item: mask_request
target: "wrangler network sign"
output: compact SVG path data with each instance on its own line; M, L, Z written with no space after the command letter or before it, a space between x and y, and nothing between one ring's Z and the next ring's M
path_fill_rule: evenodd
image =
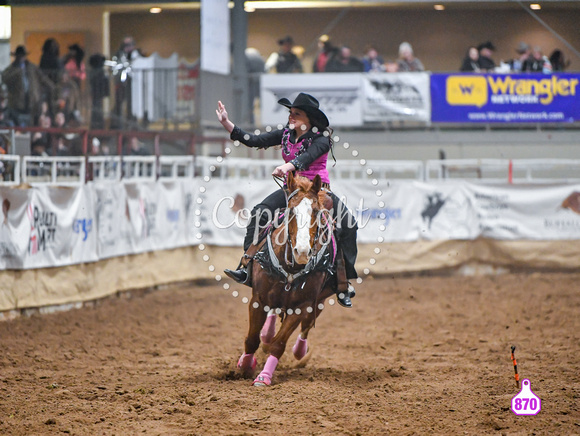
M546 75L538 73L523 74L431 74L432 122L483 122L487 123L558 122L572 122L580 120L580 74L560 74Z

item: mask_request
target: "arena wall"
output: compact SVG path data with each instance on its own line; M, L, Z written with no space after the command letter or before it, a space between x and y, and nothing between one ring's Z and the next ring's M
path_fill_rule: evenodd
M13 270L0 271L0 319L12 317L28 309L87 302L115 295L126 291L154 288L164 284L188 281L216 281L216 277L221 271L208 271L208 264L201 260L201 254L198 247L185 247L172 250L166 250L112 258L96 262L52 268L45 268L19 271ZM429 273L495 274L507 271L524 269L541 271L552 270L576 272L580 264L580 250L578 241L501 241L485 239L473 241L421 241L406 243L391 243L381 244L381 254L376 253L374 244L360 244L357 265L361 279L367 280L386 275ZM239 247L226 247L206 246L204 253L212 259L219 259L220 266L233 267L239 260L241 252ZM365 274L365 268L371 268L371 272Z

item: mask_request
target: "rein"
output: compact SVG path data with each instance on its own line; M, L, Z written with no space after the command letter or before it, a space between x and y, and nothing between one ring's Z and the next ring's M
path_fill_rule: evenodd
M267 237L267 246L271 264L273 268L285 278L286 287L285 288L286 291L290 290L292 283L297 279L310 273L315 270L315 269L323 259L327 252L330 243L330 239L323 243L321 249L313 256L309 260L303 269L298 272L293 274L288 272L283 268L278 259L273 248L272 237L271 238L272 233L270 232ZM285 246L289 245L286 242Z

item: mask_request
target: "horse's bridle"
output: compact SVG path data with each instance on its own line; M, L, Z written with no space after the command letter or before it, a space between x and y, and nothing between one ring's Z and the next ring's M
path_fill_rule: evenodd
M332 240L332 229L331 225L333 220L329 218L328 211L318 209L323 215L325 223L329 233L329 237L325 240L321 242L321 247L309 260L303 269L294 274L287 271L282 267L275 253L272 241L272 232L268 233L267 238L267 246L272 267L284 277L286 285L284 290L288 291L292 288L292 283L297 279L308 274L313 271L326 255L330 244ZM288 247L292 253L293 248L291 238L288 237L285 246L285 260L288 265L294 266L294 258L291 263L288 258ZM319 223L314 240L319 240L322 223ZM288 214L285 218L288 224L291 218L292 208L288 208ZM299 190L295 190L288 198L292 198Z

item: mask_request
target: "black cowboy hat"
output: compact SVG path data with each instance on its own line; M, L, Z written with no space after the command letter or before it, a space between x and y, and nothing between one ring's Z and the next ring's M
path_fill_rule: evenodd
M30 53L28 52L27 52L25 47L23 45L19 45L13 53L11 53L11 55L16 57L28 55Z
M292 103L286 98L279 99L277 103L289 108L295 108L303 110L307 115L312 125L322 129L329 126L329 121L325 114L319 109L319 101L310 95L305 93L300 93Z
M294 44L293 38L289 35L283 38L278 40L278 44L281 45L288 43L292 45Z
M480 51L485 48L490 49L488 50L495 51L496 49L496 48L491 41L487 41L483 43L482 43L477 47L479 51Z

